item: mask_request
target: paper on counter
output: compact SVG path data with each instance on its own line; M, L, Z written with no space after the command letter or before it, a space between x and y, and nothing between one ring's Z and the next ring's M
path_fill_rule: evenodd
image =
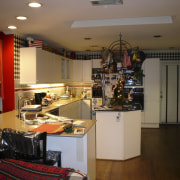
M60 122L69 121L73 121L73 119L70 119L66 117L60 116L59 115L57 120Z
M79 120L76 121L72 123L75 125L79 125L83 123L83 121Z

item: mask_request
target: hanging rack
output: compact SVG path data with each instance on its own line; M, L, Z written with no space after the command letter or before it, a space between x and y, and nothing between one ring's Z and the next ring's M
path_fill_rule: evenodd
M120 39L113 42L112 42L108 48L109 50L112 54L112 59L117 62L122 62L123 51L128 50L132 50L132 48L129 42L128 42L124 40L122 40L122 35L120 32Z

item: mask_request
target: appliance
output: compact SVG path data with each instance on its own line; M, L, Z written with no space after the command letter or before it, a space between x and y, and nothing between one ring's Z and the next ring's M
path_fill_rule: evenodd
M131 90L132 92L133 100L132 102L136 104L140 104L141 108L141 110L144 110L144 88L142 86L140 87L137 86L129 87L128 86L124 88L124 92L125 98L128 98L128 95Z
M42 92L40 93L35 93L35 104L42 104L42 97L43 99L46 95L46 93Z
M93 86L92 89L92 98L102 98L102 87L100 86Z

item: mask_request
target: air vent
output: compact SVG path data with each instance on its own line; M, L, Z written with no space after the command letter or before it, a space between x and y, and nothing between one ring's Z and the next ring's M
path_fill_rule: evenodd
M123 0L90 0L93 6L94 5L110 5L123 4Z

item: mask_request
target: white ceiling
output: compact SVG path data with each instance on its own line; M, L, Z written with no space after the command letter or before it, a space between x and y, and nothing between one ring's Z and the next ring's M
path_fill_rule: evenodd
M43 40L51 46L54 47L60 47L68 49L72 51L84 51L88 50L95 51L100 50L104 47L108 47L114 41L119 40L120 32L122 35L122 39L128 41L132 47L138 47L141 49L168 49L172 47L179 50L180 44L180 0L124 0L123 5L113 5L93 6L89 0L36 0L44 5L40 8L33 9L27 6L27 3L32 0L0 0L0 30L5 32L10 31L6 28L10 25L16 25L17 29L14 33L20 33ZM71 28L72 21L78 21L111 19L126 18L149 17L155 17L158 16L171 16L174 22L170 24L157 24L135 25L121 25L115 26L93 27ZM27 21L18 21L15 17L20 15L29 17ZM162 38L153 38L154 35L162 35ZM93 39L87 41L83 39L89 37Z

